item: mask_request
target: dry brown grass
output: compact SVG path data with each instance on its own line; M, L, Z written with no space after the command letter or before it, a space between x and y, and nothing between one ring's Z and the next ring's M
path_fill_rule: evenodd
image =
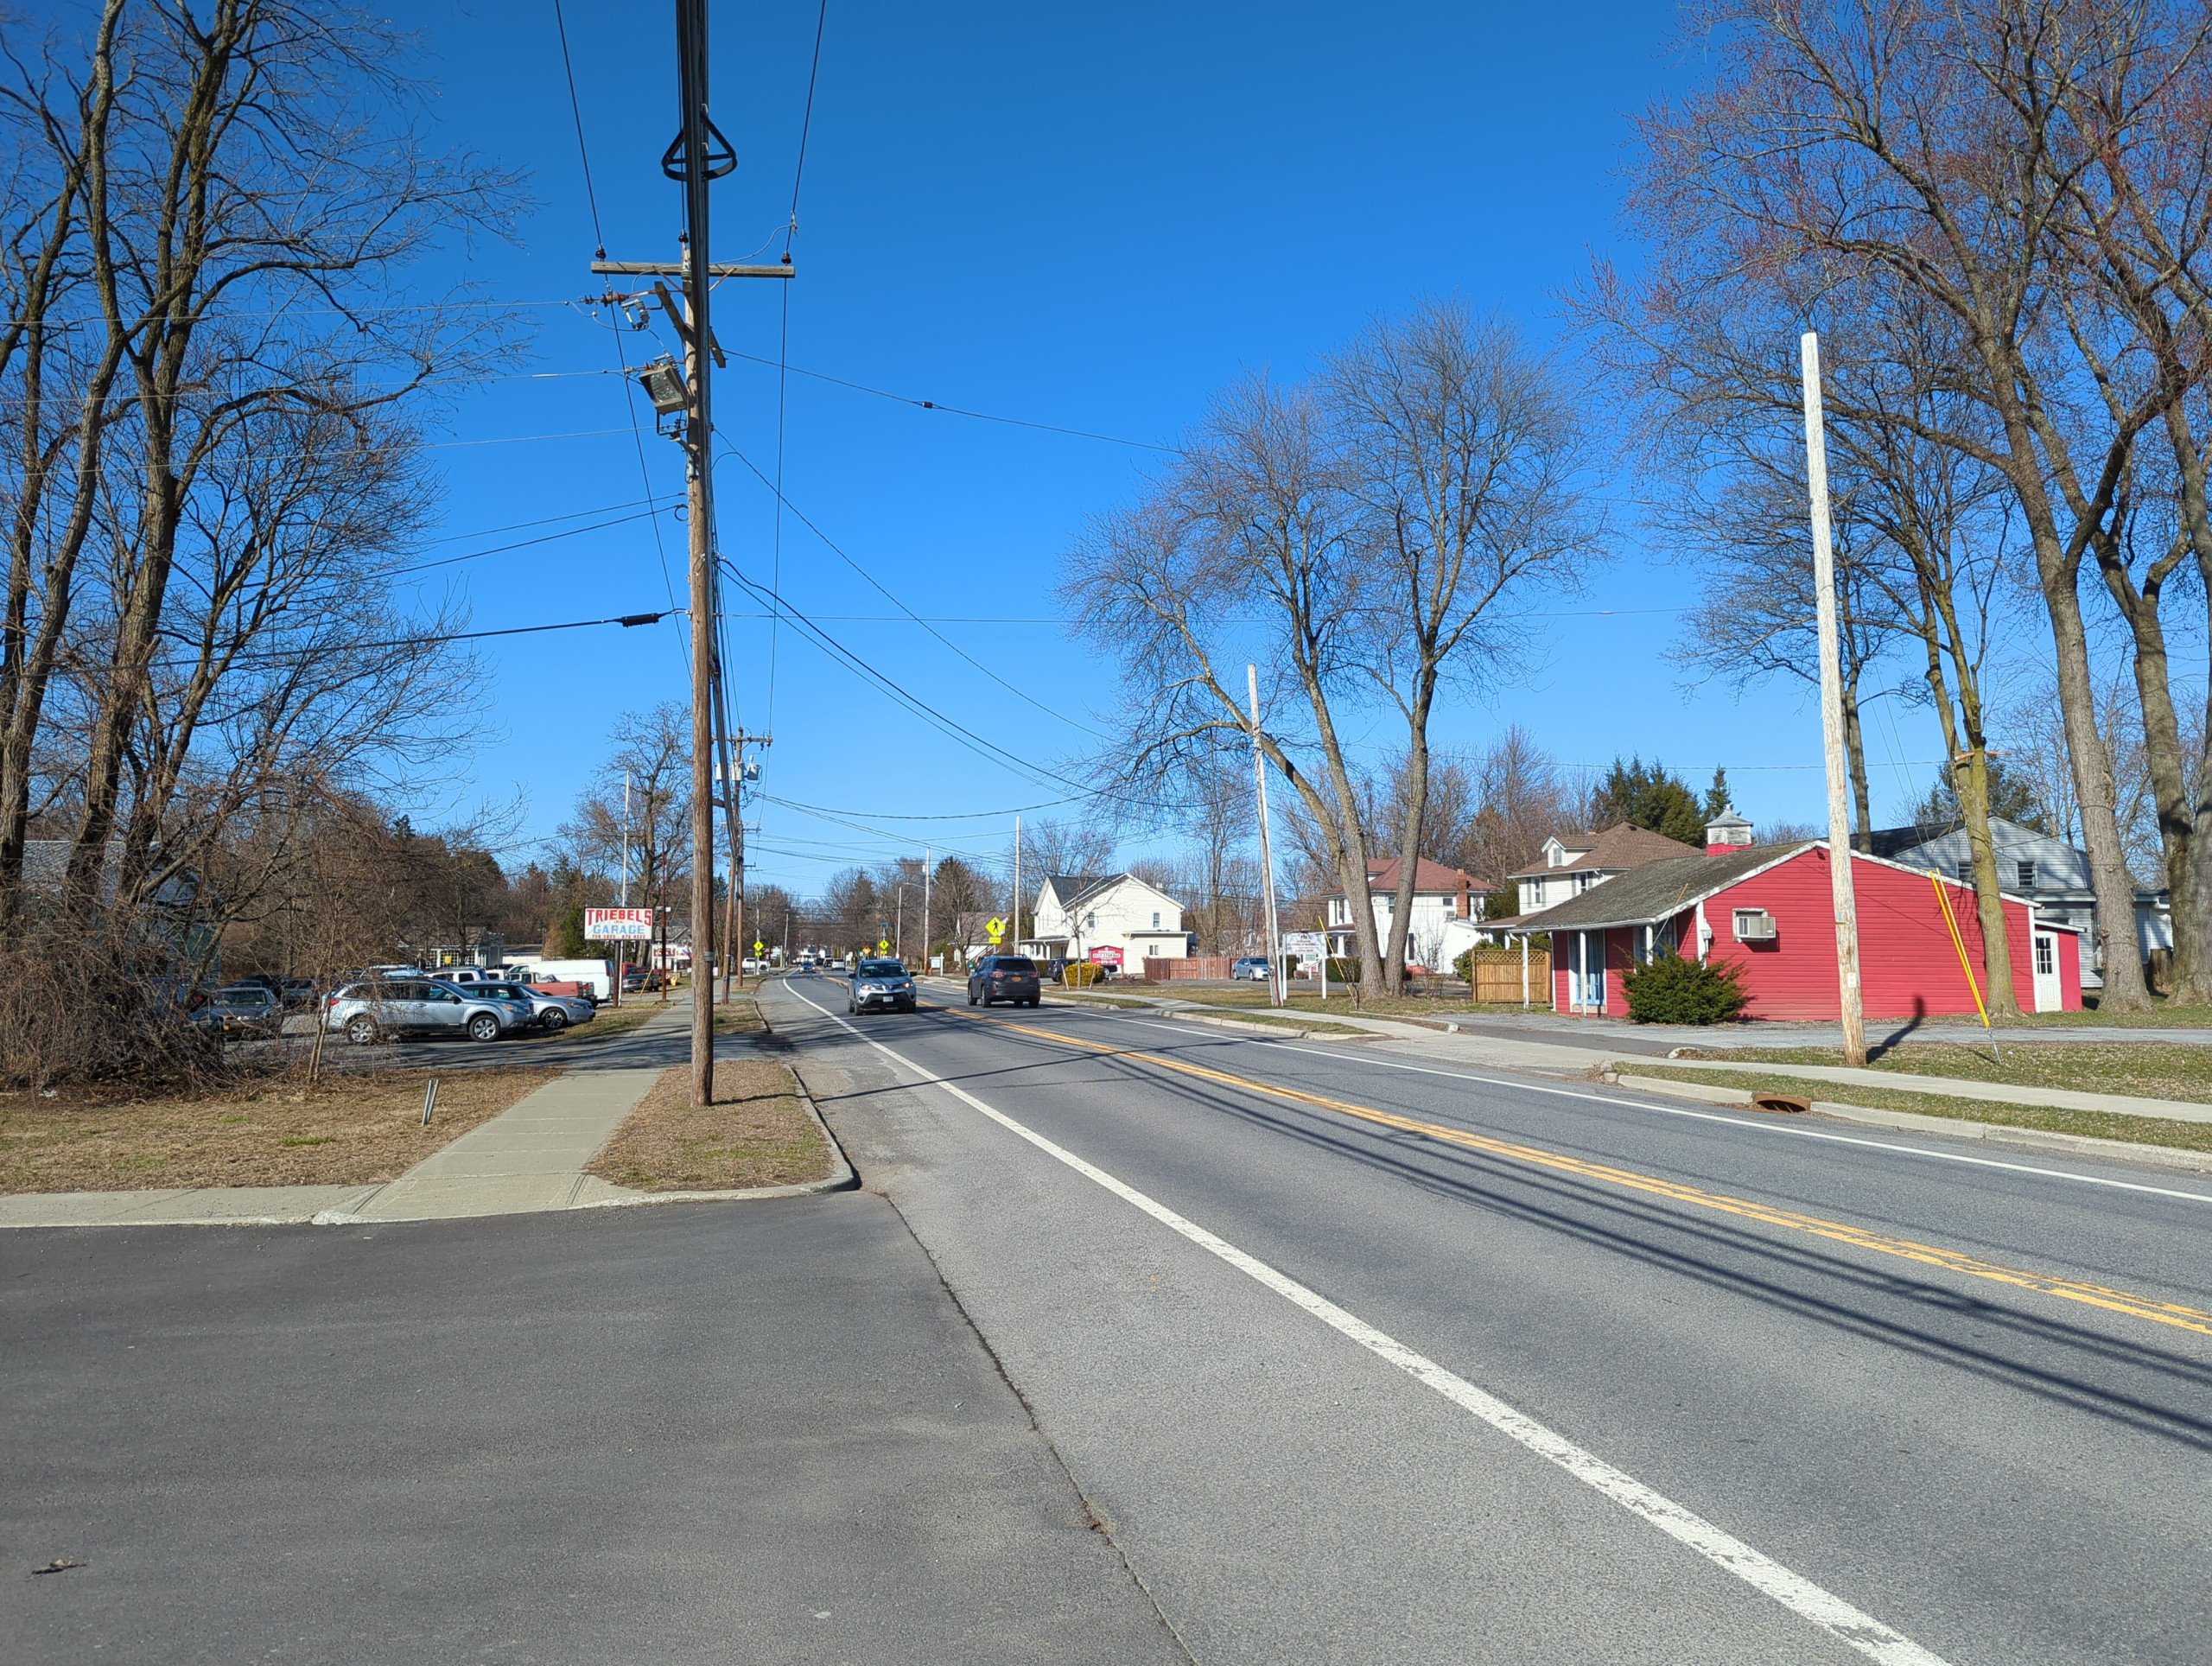
M561 1072L540 1067L455 1071L376 1071L331 1075L312 1090L294 1080L194 1097L125 1100L90 1091L63 1090L53 1099L29 1091L0 1095L0 1192L374 1183L392 1179L470 1129L485 1122ZM440 1095L431 1128L419 1125L426 1078L439 1074Z
M1868 1066L1879 1071L2212 1103L2212 1046L2190 1043L2040 1043L1999 1040L1996 1058L1986 1044L1907 1042L1874 1052ZM1702 1048L1683 1056L1771 1064L1840 1065L1843 1058L1837 1048Z
M785 1065L770 1059L752 1057L717 1060L714 1106L690 1107L689 1065L670 1068L623 1124L588 1171L616 1184L644 1191L708 1191L800 1184L826 1178L833 1167L831 1151L798 1097L796 1080Z
M2212 1124L1938 1096L1789 1075L1701 1071L1669 1060L1637 1059L1629 1068L1633 1074L1687 1080L1750 1092L1766 1091L1833 1103L1914 1112L1930 1116L1975 1122L2200 1151L2212 1150Z

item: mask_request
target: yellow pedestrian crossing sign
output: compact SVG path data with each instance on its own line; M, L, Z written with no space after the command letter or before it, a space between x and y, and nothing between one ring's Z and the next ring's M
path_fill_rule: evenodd
M1005 921L1001 919L995 917L986 922L986 928L991 942L995 944L1001 940L1005 931Z

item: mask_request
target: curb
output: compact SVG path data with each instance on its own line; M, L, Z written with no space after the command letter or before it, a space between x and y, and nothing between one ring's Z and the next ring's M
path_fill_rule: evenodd
M1857 1123L2196 1173L2212 1173L2212 1153L1965 1120L1931 1116L1918 1113L1815 1100L1810 1110L1815 1114ZM1742 1110L1752 1110L1748 1091L1696 1083L1608 1071L1599 1078L1608 1084Z
M568 1205L573 1210L637 1207L667 1203L730 1201L807 1196L859 1189L859 1177L795 1067L787 1065L801 1101L832 1154L835 1162L831 1174L817 1181L776 1186L700 1191L677 1191L659 1192L628 1192L620 1196Z
M1375 1039L1376 1033L1358 1031L1349 1033L1260 1023L1180 1009L1161 1011L1163 1017L1243 1033L1287 1040L1318 1040L1337 1042L1363 1041Z

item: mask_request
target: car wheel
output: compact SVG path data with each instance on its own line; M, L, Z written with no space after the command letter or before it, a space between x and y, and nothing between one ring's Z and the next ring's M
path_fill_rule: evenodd
M467 1032L471 1040L480 1042L495 1042L500 1036L500 1026L497 1018L489 1013L477 1014L467 1022Z
M547 1010L542 1020L543 1027L548 1032L557 1032L566 1027L569 1021L567 1014L562 1008L553 1008Z
M363 1014L349 1020L344 1029L348 1041L358 1046L373 1045L380 1039L379 1027L373 1019Z

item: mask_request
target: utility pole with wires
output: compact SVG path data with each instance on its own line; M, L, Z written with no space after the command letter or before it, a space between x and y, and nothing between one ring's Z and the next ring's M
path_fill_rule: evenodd
M666 359L645 367L639 378L659 416L674 417L686 455L692 668L691 774L692 936L696 959L713 938L713 847L715 721L721 670L715 648L719 615L712 494L711 366L727 362L713 335L709 316L710 280L728 277L791 277L790 260L764 266L715 265L710 260L709 184L736 168L734 150L709 116L708 0L675 0L680 126L662 159L663 173L683 185L683 257L678 263L593 261L591 270L597 274L681 278L684 305L679 312L664 283L654 283L653 291L677 330L685 353L682 370ZM711 1103L714 1084L713 1004L694 978L691 1103ZM741 874L732 873L734 896Z
M1268 982L1271 1006L1285 1007L1287 1002L1287 978L1281 962L1276 900L1272 865L1270 833L1265 784L1266 759L1261 743L1261 715L1255 664L1248 664L1248 686L1255 774L1256 801L1269 971ZM1325 986L1326 939L1324 936L1324 989Z
M742 932L745 868L742 787L759 778L760 765L746 760L743 750L748 746L772 746L772 736L751 734L742 730L720 735L725 792L725 811L729 828L732 868L724 915L722 944L723 1002L730 1000L735 968L741 967L744 949Z
M1825 449L1818 336L1808 330L1800 339L1818 634L1821 716L1828 804L1830 861L1844 1063L1848 1067L1864 1067L1866 1057L1843 731L1838 619Z

